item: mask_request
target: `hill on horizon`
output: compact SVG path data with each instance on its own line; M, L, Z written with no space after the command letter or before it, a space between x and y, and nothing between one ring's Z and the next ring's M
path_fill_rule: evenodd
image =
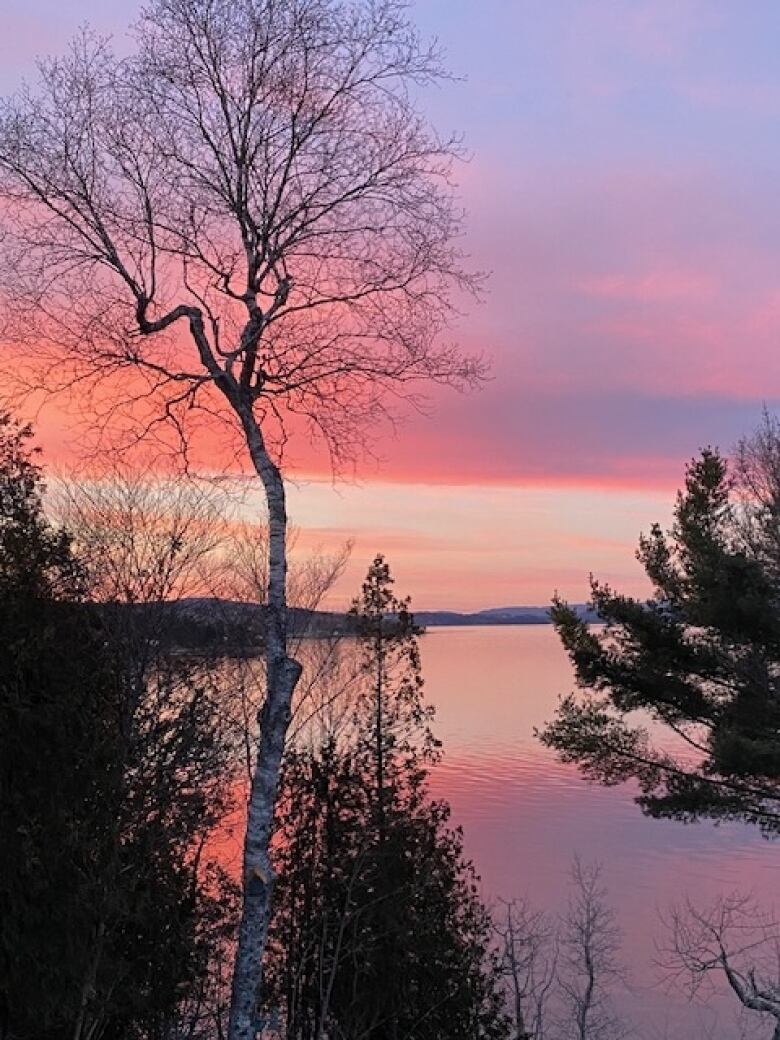
M550 608L535 606L508 606L487 608L472 612L446 611L413 611L415 618L420 625L433 627L442 626L536 625L543 624L551 624ZM598 621L596 613L586 604L574 604L573 608L585 621Z

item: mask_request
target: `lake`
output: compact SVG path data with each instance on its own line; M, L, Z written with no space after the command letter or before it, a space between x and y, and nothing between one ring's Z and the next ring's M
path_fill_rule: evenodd
M765 841L755 829L740 825L683 824L644 818L627 788L605 789L588 783L535 740L532 730L553 716L558 697L573 688L572 670L551 626L510 626L506 627L430 628L421 641L427 699L437 707L436 733L444 742L445 758L433 777L434 792L450 800L454 821L464 827L466 848L481 874L486 898L526 896L541 908L555 910L565 906L568 868L575 853L585 862L599 862L624 935L624 960L630 972L630 991L619 994L620 1005L642 1029L643 1038L732 1040L743 1035L770 1036L766 1023L744 1034L733 997L708 997L705 1006L692 1006L683 994L663 982L655 944L664 938L658 911L689 894L701 903L720 894L751 890L767 905L773 901L780 875L780 846Z

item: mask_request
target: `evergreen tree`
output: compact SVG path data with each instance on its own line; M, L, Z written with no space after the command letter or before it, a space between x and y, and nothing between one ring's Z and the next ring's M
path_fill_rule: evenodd
M277 904L268 959L269 1008L278 1008L287 1040L322 1040L333 1037L379 1040L456 1040L507 1036L496 961L492 952L489 915L479 900L475 870L464 857L461 832L450 827L448 804L431 799L425 778L440 752L430 730L433 711L423 703L417 632L407 601L394 598L387 564L378 556L371 565L360 599L353 607L363 681L350 711L350 725L337 736L326 735L321 743L288 753L277 823Z
M0 737L0 1034L15 1040L167 1038L182 1000L199 987L214 934L214 885L200 870L198 846L225 805L213 788L224 779L224 751L208 699L176 665L161 668L143 691L127 671L102 614L88 599L88 583L66 533L53 530L43 514L41 473L30 450L30 431L3 415L0 420Z
M83 992L90 988L90 954L97 936L100 877L106 868L117 780L116 743L103 708L115 683L94 620L78 609L85 589L67 538L52 531L43 519L39 471L29 452L30 429L0 417L0 640L4 649L0 662L0 994L3 1032L15 1036L47 1036L56 1022L77 1021Z
M590 628L562 600L555 600L552 613L557 630L574 666L580 693L566 697L540 737L566 761L576 762L586 775L608 785L634 778L640 785L639 805L650 815L690 821L704 817L745 820L759 825L768 835L780 831L780 593L777 582L780 504L780 441L776 424L767 419L760 433L740 447L733 472L719 452L707 449L688 467L684 490L678 494L674 525L667 535L656 525L641 539L638 554L655 592L647 602L616 593L607 585L592 580L592 601L605 627ZM767 436L773 451L754 452Z
M379 843L384 840L386 827L386 803L389 793L407 778L417 781L417 773L433 764L438 757L438 744L429 728L435 710L423 700L423 681L417 637L420 633L411 614L409 597L399 601L392 592L393 581L388 564L379 554L370 565L360 598L354 601L350 610L361 653L360 669L365 681L359 686L353 721L357 745L372 777L374 822Z

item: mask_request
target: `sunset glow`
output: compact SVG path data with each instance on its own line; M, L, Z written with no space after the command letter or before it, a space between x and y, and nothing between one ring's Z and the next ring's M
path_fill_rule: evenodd
M0 991L1 1037L97 1040L727 1040L780 1034L780 919L776 910L780 783L780 7L775 0L3 0L0 18Z
M777 200L779 75L773 42L780 27L779 10L766 0L744 7L723 2L663 4L561 2L544 7L522 3L425 0L412 6L423 31L438 35L454 73L466 77L423 96L421 103L442 131L462 131L472 158L458 169L459 189L469 216L464 247L476 268L489 272L484 302L465 301L452 338L492 359L493 375L480 393L464 396L437 390L425 415L408 414L396 433L378 429L372 452L343 486L330 486L328 456L303 438L291 443L288 456L307 493L292 490L293 514L311 545L356 537L356 575L380 543L420 607L473 607L547 601L555 588L584 599L588 570L631 581L632 550L639 532L666 515L687 459L706 443L729 447L756 424L763 404L774 406L780 366L780 205ZM9 0L4 14L10 27L0 42L0 90L12 90L36 54L58 49L84 19L120 36L135 4ZM39 414L39 435L49 461L66 466L81 450L77 424L53 404ZM200 459L208 469L223 466L225 454L204 444ZM594 530L584 544L583 524Z

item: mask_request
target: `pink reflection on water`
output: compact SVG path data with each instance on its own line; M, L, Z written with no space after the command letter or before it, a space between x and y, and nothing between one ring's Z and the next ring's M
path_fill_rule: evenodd
M487 898L526 895L536 904L554 910L565 905L568 867L575 852L585 861L599 861L624 933L624 954L631 972L633 991L621 1000L641 1025L669 1022L669 1036L707 1036L721 1040L736 1034L733 1000L710 1000L706 1009L691 1008L681 995L662 990L656 945L664 937L658 912L688 895L700 902L737 890L753 890L758 898L770 903L780 881L778 850L753 829L737 825L687 825L644 818L626 788L606 789L584 782L575 769L561 764L533 738L533 729L552 716L558 697L572 690L571 669L551 627L526 627L431 629L421 642L428 698L437 706L437 733L444 741L445 759L432 778L434 793L451 801L454 821L464 826L467 851L478 867Z

